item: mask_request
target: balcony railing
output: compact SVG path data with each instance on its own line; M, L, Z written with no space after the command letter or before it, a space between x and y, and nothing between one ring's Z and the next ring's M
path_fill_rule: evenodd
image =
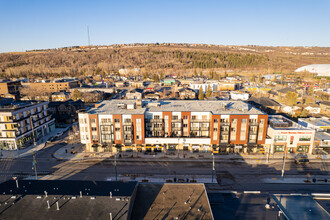
M150 122L153 123L159 123L163 122L163 119L150 119Z
M220 122L220 126L229 126L230 124L230 122Z
M124 120L123 125L126 126L132 126L132 122L131 121L129 122L126 121L126 123Z
M162 131L163 129L163 127L152 127L151 130L158 131Z
M249 122L249 126L258 126L258 122Z
M206 123L210 123L210 120L208 119L191 119L191 122L195 122L196 124L196 122L203 123L203 122Z
M200 127L200 130L204 131L208 131L209 129L209 127Z
M174 131L179 131L183 128L181 127L172 127L171 130Z
M171 122L174 123L182 123L182 119L171 119Z

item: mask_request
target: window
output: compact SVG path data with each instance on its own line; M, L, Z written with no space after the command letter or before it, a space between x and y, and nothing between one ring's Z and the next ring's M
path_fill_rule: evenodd
M154 119L160 119L160 116L158 115L154 115Z
M206 115L202 115L202 119L205 120L207 120L207 116Z
M119 123L120 121L121 120L117 118L113 120L116 122L114 123Z
M196 120L197 118L198 117L194 115L193 117L192 115L192 120Z
M245 141L246 139L246 131L247 123L247 119L242 119L241 124L240 139L241 141Z
M218 128L213 128L213 131L217 132L218 130Z
M171 118L174 120L178 120L178 116L176 115Z
M310 141L311 139L311 137L309 136L300 136L299 141Z
M187 114L186 116L185 114L183 117L184 120L187 120L188 118Z
M275 141L286 141L287 140L287 136L282 135L278 135L276 136L275 137Z
M97 128L95 127L90 128L93 130L91 131L97 131Z
M120 131L120 128L116 127L115 130L116 131Z
M218 123L218 119L214 119L214 123Z
M92 140L98 140L98 139L97 135L92 135Z
M183 124L183 127L186 128L188 127L188 124Z
M96 119L91 119L91 123L96 123Z

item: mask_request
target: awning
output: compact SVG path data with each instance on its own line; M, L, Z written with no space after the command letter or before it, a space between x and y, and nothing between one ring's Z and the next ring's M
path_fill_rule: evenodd
M198 145L193 145L192 148L195 149L199 149L201 147Z

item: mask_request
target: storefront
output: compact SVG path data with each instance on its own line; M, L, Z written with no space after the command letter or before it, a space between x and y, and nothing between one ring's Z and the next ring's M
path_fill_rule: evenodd
M285 148L285 146L283 145L274 145L274 153L279 152L284 152Z
M153 147L154 152L162 152L162 146L158 145L154 146Z
M203 145L203 153L205 153L209 151L210 147L209 145Z
M189 151L189 144L183 144L183 151Z
M177 147L177 145L175 144L169 144L168 147L168 151L176 151Z
M302 153L308 153L309 151L309 147L311 146L307 145L301 145L297 147L297 152Z
M194 153L198 153L200 149L200 145L192 145L192 152Z
M152 146L150 145L146 145L145 148L145 152L152 152Z
M133 147L131 146L125 146L125 152L133 152Z

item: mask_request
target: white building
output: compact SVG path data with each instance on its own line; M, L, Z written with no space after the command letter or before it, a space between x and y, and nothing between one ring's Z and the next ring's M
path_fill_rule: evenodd
M210 84L212 91L213 92L217 91L218 85L220 83L216 82L218 83L212 82L214 83L190 83L189 86L191 89L195 90L195 92L199 92L200 87L202 87L203 91L203 93L206 93L207 89Z
M232 100L243 100L245 101L249 99L250 95L251 94L245 93L244 93L232 91L231 93L230 91L230 96Z
M299 152L312 154L315 133L314 129L307 128L300 125L296 123L291 120L280 115L269 115L268 129L267 134L272 140L270 151L272 153L280 152L293 153L299 153Z

